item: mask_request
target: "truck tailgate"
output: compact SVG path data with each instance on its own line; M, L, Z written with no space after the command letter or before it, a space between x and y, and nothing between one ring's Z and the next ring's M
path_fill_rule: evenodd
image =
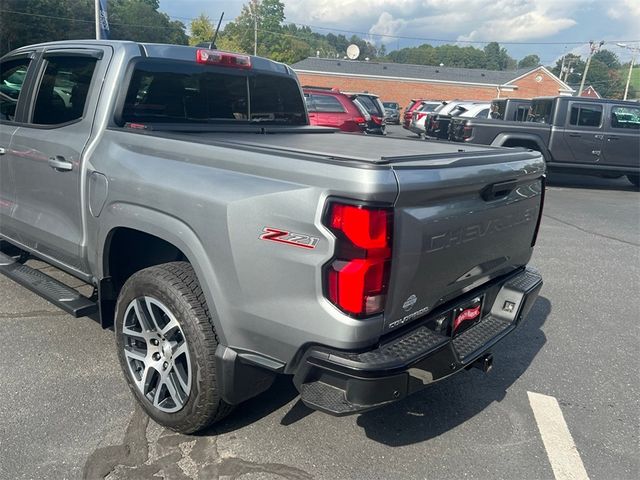
M504 150L477 155L465 155L457 158L400 160L392 164L399 186L394 216L393 253L389 292L385 312L385 329L396 328L423 316L448 301L483 284L490 280L527 264L531 256L541 208L544 172L544 162L539 152Z

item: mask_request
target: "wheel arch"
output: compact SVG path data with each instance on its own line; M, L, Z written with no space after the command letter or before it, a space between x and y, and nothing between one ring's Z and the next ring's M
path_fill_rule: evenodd
M550 152L547 147L539 136L532 134L519 134L501 133L496 137L492 143L493 146L512 147L521 147L541 152L546 162L551 160Z
M99 238L95 264L98 268L99 283L104 287L99 289L104 295L104 303L101 298L101 322L103 326L110 326L113 321L113 312L109 312L108 306L102 304L110 301L114 304L120 290L126 279L139 270L152 266L173 261L186 261L191 264L203 291L220 341L225 344L226 340L220 321L220 303L216 300L220 297L217 276L203 245L194 231L180 219L146 207L122 203L117 205L111 205L101 216L101 234Z

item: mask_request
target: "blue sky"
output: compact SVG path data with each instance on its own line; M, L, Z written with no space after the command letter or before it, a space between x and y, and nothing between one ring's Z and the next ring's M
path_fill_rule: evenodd
M368 39L378 44L385 43L388 50L427 43L435 45L439 42L418 39L442 39L451 41L501 42L516 59L531 53L539 54L543 64L551 64L566 51L585 55L588 50L587 42L591 40L608 42L605 47L615 51L624 62L630 60L630 52L615 45L616 41L634 41L640 47L640 0L284 0L286 21L314 26L318 32L325 33L334 29L334 33L361 32L370 35ZM227 21L238 15L246 0L161 0L161 11L188 24L190 19L204 12L215 20L223 10ZM474 43L481 48L484 43Z

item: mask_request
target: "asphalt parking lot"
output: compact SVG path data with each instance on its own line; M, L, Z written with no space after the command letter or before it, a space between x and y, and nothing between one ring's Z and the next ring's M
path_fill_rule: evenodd
M0 277L0 479L78 479L82 478L135 479L487 479L547 479L558 478L557 464L553 467L554 444L544 429L557 427L570 434L572 455L567 461L569 478L628 479L640 477L638 449L640 382L639 372L640 250L640 194L624 179L609 180L579 176L551 175L538 245L532 263L540 269L546 282L526 324L494 349L494 370L486 376L475 370L456 375L392 406L357 416L336 418L308 410L298 403L295 390L287 378L280 379L269 391L243 405L219 426L199 436L178 435L153 424L136 406L125 385L116 357L113 335L88 319L73 319L4 277ZM551 397L558 410L542 407L533 400ZM401 128L391 127L391 136L405 135Z

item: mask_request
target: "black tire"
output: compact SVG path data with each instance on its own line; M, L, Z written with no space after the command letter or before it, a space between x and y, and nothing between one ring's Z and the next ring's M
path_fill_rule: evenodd
M223 401L217 389L215 353L218 340L202 290L191 265L186 262L173 262L144 269L136 273L129 278L120 292L116 307L115 321L116 343L119 360L127 382L137 401L154 421L177 432L188 434L201 430L227 416L232 410L232 406ZM190 363L189 367L191 375L190 389L182 407L177 411L168 413L158 408L145 396L137 385L125 354L125 343L128 337L123 333L123 326L127 309L137 298L152 298L159 301L171 312L178 324L187 347Z
M628 173L627 178L636 188L640 188L640 174L629 174Z

